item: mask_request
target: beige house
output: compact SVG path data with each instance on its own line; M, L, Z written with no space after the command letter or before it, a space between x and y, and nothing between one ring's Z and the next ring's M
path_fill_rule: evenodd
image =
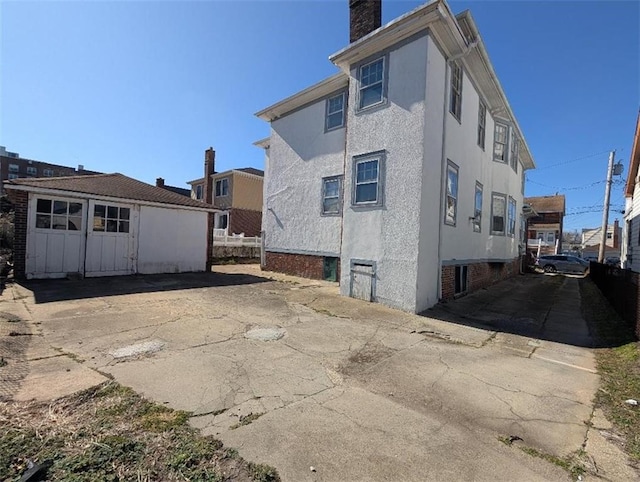
M264 171L250 167L229 170L222 172L215 172L215 151L211 147L205 153L205 177L191 181L191 198L212 204L222 211L215 214L213 229L223 230L225 235L239 234L243 233L246 236L260 236L262 215L262 199Z

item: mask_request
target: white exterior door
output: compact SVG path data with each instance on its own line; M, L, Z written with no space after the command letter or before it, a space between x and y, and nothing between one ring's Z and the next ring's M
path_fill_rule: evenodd
M101 202L90 200L88 210L89 225L87 231L86 256L85 277L126 275L135 273L137 266L137 231L139 212L133 205Z
M354 264L351 270L351 297L367 301L372 301L373 283L373 275L374 277L373 267L369 265Z
M81 200L47 196L33 195L29 201L29 208L27 236L26 271L27 278L61 278L74 273L84 274L86 219L87 201Z

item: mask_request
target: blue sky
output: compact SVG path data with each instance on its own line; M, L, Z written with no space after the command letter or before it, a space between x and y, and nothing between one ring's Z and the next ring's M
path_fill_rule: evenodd
M215 147L217 170L248 166L263 168L263 154L251 143L268 135L268 125L252 115L257 111L334 73L337 69L326 59L348 43L348 1L178 1L42 2L4 0L0 5L0 144L28 158L107 172L120 172L150 183L163 176L168 184L184 186L186 181L201 177L205 148ZM640 3L635 1L564 2L488 1L450 1L453 12L471 9L501 82L539 168L529 172L525 195L567 194L566 229L599 226L602 214L584 207L602 205L608 151L615 148L626 172L640 99ZM383 0L383 24L425 2ZM618 180L612 193L613 208L622 209L622 188ZM612 211L611 221L622 214Z

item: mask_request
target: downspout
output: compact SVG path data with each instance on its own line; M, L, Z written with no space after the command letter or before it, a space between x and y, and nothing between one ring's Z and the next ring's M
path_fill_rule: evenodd
M342 204L340 228L339 260L340 270L340 276L337 276L339 286L341 286L341 279L343 274L342 270L343 254L342 248L343 244L344 222L344 216L346 203L345 200L345 192L347 156L348 128L349 124L348 120L350 92L351 88L351 82L350 79L347 88L347 94L345 97L346 102L345 111L344 142L343 170L342 189L341 195L342 199Z
M478 40L474 40L460 53L446 60L445 77L443 108L442 150L441 161L441 179L440 202L440 207L438 217L439 234L438 245L438 299L442 300L442 257L441 253L442 249L442 216L444 212L444 193L446 189L446 181L445 177L447 172L446 165L446 134L447 114L448 112L447 105L450 93L450 85L449 76L451 63L467 55L478 44Z

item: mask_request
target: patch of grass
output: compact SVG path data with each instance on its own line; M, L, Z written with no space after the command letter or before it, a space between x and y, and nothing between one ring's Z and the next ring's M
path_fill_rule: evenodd
M640 406L635 406L624 403L628 398L640 400L640 346L634 339L633 329L616 313L592 281L585 279L580 281L583 314L590 327L591 331L598 341L598 346L607 346L612 348L601 348L596 350L596 359L598 371L601 377L601 385L595 397L595 405L602 409L607 419L612 422L616 431L623 436L625 443L622 447L633 460L640 461Z
M0 402L0 480L17 480L27 469L28 459L40 464L47 459L53 462L48 474L48 480L83 481L171 480L192 480L216 482L234 480L279 481L278 473L271 467L253 465L245 461L232 449L225 448L221 442L211 437L203 437L187 423L190 414L152 403L142 398L132 390L110 381L86 391L48 403L28 402Z
M249 424L261 417L265 413L254 413L252 412L245 416L240 416L239 419L238 423L235 424L230 427L231 431L238 428Z

